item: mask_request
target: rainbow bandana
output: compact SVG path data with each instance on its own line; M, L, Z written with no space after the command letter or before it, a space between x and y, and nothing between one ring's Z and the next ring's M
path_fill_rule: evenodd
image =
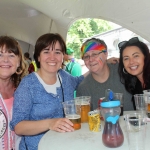
M92 41L90 42L88 42L88 43L84 45L83 43L83 46L81 48L81 57L83 57L83 55L87 52L92 50L96 50L104 52L108 51L107 50L105 46L104 44L103 46L103 44Z

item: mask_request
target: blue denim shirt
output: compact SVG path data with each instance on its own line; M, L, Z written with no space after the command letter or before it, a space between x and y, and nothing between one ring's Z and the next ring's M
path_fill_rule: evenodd
M20 122L26 120L33 120L31 121L40 120L51 118L60 118L64 117L63 114L63 106L62 108L63 94L64 96L64 101L71 100L74 98L74 91L77 87L79 84L84 78L83 76L78 77L74 77L69 74L63 70L61 69L60 68L59 73L60 77L61 75L63 91L60 86L57 89L57 94L48 93L44 88L42 84L39 81L35 74L36 73L32 73L22 79L22 80L15 92L14 97L13 115L12 120L10 124L11 129L14 130L14 127ZM25 142L29 150L37 150L38 148L38 144L45 132L37 135L31 136L26 136L22 137L19 148L19 150L25 150Z

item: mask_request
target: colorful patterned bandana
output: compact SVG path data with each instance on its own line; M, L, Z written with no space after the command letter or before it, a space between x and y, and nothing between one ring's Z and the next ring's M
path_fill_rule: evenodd
M104 52L108 51L107 50L105 46L104 44L103 46L103 44L92 41L90 42L88 42L88 43L84 45L83 43L83 46L81 48L81 57L83 57L83 55L87 52L92 50L96 50Z

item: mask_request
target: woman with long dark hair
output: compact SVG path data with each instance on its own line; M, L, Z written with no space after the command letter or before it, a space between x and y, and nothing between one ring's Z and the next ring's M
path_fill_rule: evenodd
M120 43L119 44L118 46L120 50L120 55L119 72L120 77L121 81L125 86L126 90L132 94L132 95L137 94L142 94L143 92L143 90L150 89L150 66L149 68L150 61L150 57L149 50L146 44L139 40L138 37L133 37L135 38L132 38L128 41L124 41Z

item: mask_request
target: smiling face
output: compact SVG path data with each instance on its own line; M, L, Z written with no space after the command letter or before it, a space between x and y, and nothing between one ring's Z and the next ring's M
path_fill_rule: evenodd
M83 57L84 61L86 66L89 70L89 71L93 73L97 73L103 71L103 69L106 63L107 57L107 53L102 52L101 54L100 51L95 50L91 50L91 51L86 52ZM90 55L90 58L88 60L84 59L84 58L89 57Z
M53 46L50 45L42 50L39 57L38 56L38 60L40 63L40 69L42 72L51 73L57 73L57 72L60 68L62 64L63 60L63 55L61 47L58 41L57 41L55 45Z
M122 55L123 57L123 61L124 67L129 74L136 76L139 78L142 78L143 72L144 62L144 58L145 58L143 53L141 51L137 46L130 46L126 47L123 51Z
M7 51L5 45L2 47L0 47L0 78L5 79L10 78L16 71L19 66L19 62L20 62L19 56L15 55L14 53L10 52Z

